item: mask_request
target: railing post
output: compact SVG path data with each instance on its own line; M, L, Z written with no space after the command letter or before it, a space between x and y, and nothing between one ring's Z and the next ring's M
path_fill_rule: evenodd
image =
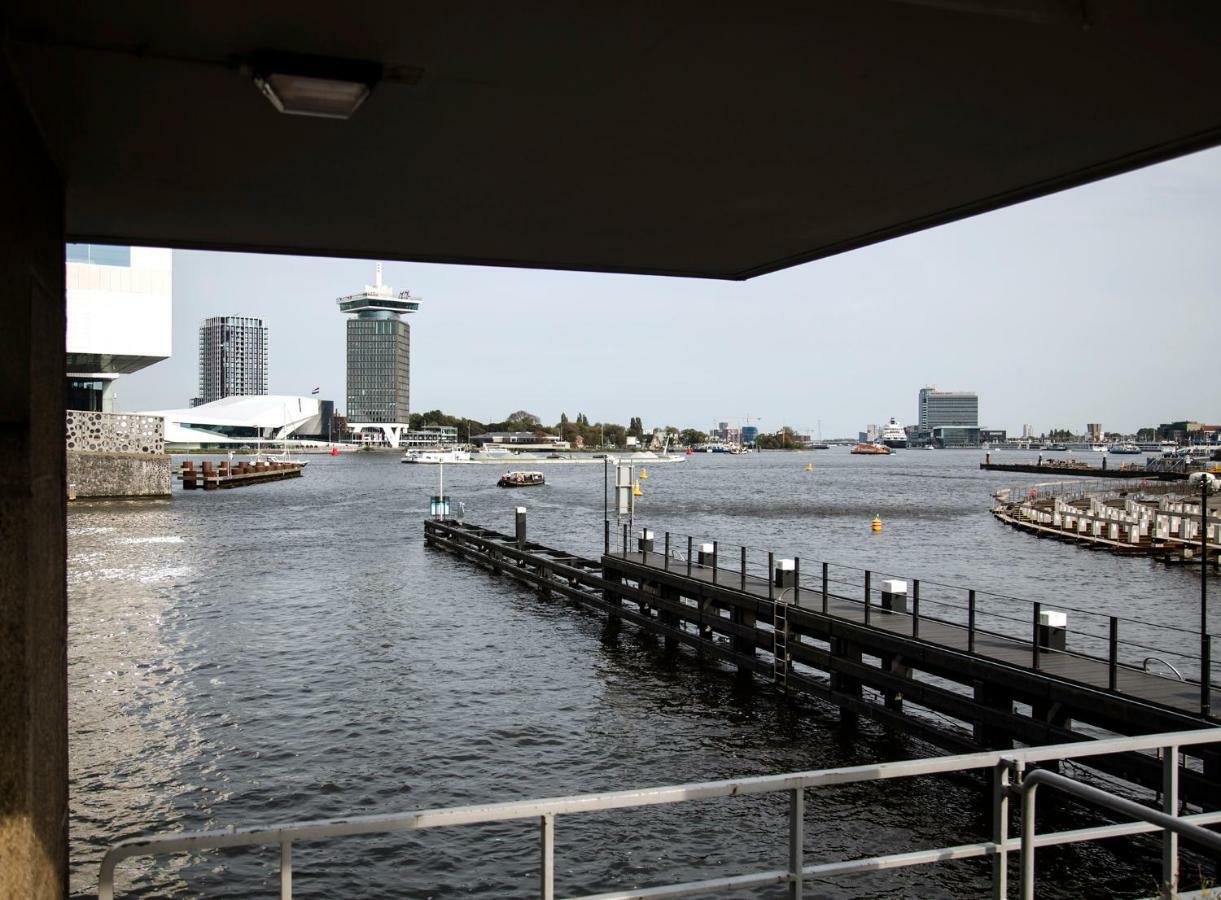
M864 597L864 622L866 625L870 624L871 612L871 572L867 570L865 572Z
M1112 691L1118 690L1118 659L1118 644L1119 622L1118 617L1112 616L1110 619L1108 657L1108 688Z
M1179 816L1179 768L1178 764L1179 750L1178 746L1163 747L1163 777L1162 782L1163 812L1170 816ZM1178 835L1168 829L1164 829L1162 851L1162 878L1164 895L1168 897L1177 896L1177 886L1179 875L1179 858Z
M975 653L976 609L976 593L974 589L970 589L968 597L968 653Z
M746 592L747 564L747 551L746 547L741 547L741 591Z
M919 638L920 610L920 583L918 579L913 579L912 612L912 634L913 638Z
M803 882L804 822L804 789L798 787L790 793L789 816L789 859L790 887L789 894L790 900L800 900L803 896Z
M717 572L718 568L718 556L719 552L718 541L714 540L713 544L712 565L712 584L716 586L718 578Z
M1206 634L1202 636L1202 651L1200 685L1201 707L1201 715L1207 717L1211 715L1211 635Z
M664 546L665 558L663 568L665 571L669 571L670 565L670 556L671 552L670 539L670 534L667 530L664 535Z
M610 550L610 523L608 518L604 522L604 554L609 556Z
M824 614L828 613L829 603L828 599L829 565L827 562L822 562L822 611Z
M282 838L280 844L280 894L281 900L291 900L292 894L292 843L290 838Z
M774 551L768 551L768 598L770 602L775 599L775 572Z
M548 813L540 817L540 886L539 894L540 900L553 900L554 896L554 823L555 817L553 813Z
M800 605L800 557L794 557L794 574L793 597L793 603L796 607Z
M622 530L622 551L625 558L629 550L630 543L629 534L629 525L625 523Z
M692 573L692 560L693 540L691 536L688 536L687 541L687 551L686 555L687 569L687 576L690 577Z
M1039 638L1039 626L1041 615L1041 602L1033 602L1032 631L1032 666L1037 671L1040 667Z
M994 766L992 817L992 839L997 851L992 855L992 900L1007 900L1008 852L1006 848L1009 838L1009 789L1014 768L1010 760L1002 760Z
M1037 784L1022 792L1021 824L1022 828L1021 841L1021 870L1020 893L1021 900L1035 900L1035 849L1034 842L1036 834L1035 824Z

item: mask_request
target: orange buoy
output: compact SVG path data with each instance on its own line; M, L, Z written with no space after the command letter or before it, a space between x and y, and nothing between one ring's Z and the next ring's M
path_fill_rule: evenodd
M875 514L875 515L871 523L871 528L873 532L881 532L883 528L883 524L881 519Z
M331 451L331 456L338 456L339 452L338 448L332 446Z

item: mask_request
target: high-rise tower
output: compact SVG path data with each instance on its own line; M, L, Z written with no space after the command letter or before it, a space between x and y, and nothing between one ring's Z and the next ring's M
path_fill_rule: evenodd
M382 265L377 263L375 285L367 285L362 293L338 298L337 303L341 312L354 315L347 321L346 374L347 418L351 427L381 426L389 443L397 444L398 431L407 426L410 413L410 327L401 316L418 311L421 300L406 291L395 294L391 287L382 283Z
M219 316L206 319L199 328L199 356L198 403L208 403L231 396L267 395L268 391L268 329L262 319L242 316Z

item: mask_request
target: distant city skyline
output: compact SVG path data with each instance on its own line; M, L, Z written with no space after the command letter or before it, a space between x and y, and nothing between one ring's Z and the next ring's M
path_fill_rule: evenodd
M638 415L649 425L708 428L749 416L765 432L785 426L830 437L855 435L871 422L918 422L917 391L927 385L979 394L979 425L1018 434L1029 423L1036 434L1063 427L1079 433L1089 421L1119 433L1184 418L1214 422L1221 418L1220 366L1213 344L1221 325L1221 253L1221 150L1213 150L745 282L398 263L385 263L386 281L431 301L413 336L412 407L494 421L524 407L551 425L564 413L623 423ZM321 395L344 405L344 336L334 319L334 298L367 281L374 261L190 252L174 252L173 357L124 379L115 403L124 411L180 406L195 382L194 328L223 295L228 305L265 320L278 336L268 389L273 393Z

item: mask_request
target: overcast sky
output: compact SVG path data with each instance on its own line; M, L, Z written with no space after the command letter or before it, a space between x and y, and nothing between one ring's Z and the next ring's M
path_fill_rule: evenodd
M665 424L706 429L716 421L750 415L767 431L788 424L833 436L851 435L891 416L913 424L919 387L978 391L984 427L1082 430L1089 421L1119 432L1184 417L1221 422L1221 150L1215 150L742 283L651 277L396 263L386 263L385 281L423 297L422 311L412 316L412 411L439 409L489 422L523 407L554 423L562 412L621 423L638 414L648 427ZM119 381L117 406L126 410L184 407L197 390L197 327L206 316L232 314L262 317L270 327L271 393L306 394L314 387L344 408L344 320L334 300L373 281L373 261L179 251L174 254L173 358Z

